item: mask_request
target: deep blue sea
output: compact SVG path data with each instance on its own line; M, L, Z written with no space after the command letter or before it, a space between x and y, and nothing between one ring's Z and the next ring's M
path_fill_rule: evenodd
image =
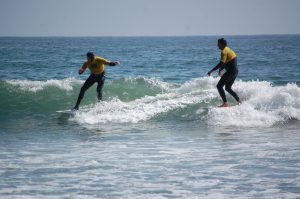
M228 45L235 51L238 57L239 74L233 88L239 95L243 103L229 108L215 108L222 103L216 88L219 78L216 71L213 77L207 77L206 73L219 62L220 56L216 36L182 37L6 37L0 37L0 199L21 198L105 198L109 199L122 198L134 199L197 198L300 198L300 35L227 36ZM69 109L74 106L82 84L89 75L88 70L80 77L78 70L85 60L85 54L90 51L110 61L121 60L121 65L114 67L106 67L106 80L103 90L103 102L97 102L95 85L88 90L81 104L81 109L74 114L59 113L55 111ZM227 93L229 104L235 105L233 98Z

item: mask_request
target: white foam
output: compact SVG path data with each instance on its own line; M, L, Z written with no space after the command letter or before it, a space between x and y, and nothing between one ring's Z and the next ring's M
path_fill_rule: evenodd
M66 79L58 80L50 79L52 80L41 81L21 80L6 80L7 83L17 87L22 90L26 91L35 92L43 90L46 88L51 87L56 87L62 90L70 91L73 90L73 86L71 86L75 83L82 83L82 81L78 80L77 80L74 78L68 78Z
M221 99L215 86L220 78L202 77L191 80L181 85L177 84L167 83L155 78L136 77L134 78L125 79L125 84L139 83L139 81L143 81L150 86L154 86L162 89L162 93L155 96L147 96L127 102L123 102L117 98L94 105L78 112L73 119L81 124L119 123L136 123L149 120L160 114L166 113L173 110L183 109L190 105L202 103L206 103L210 106L216 106L216 103L221 103ZM203 109L193 110L189 113L184 113L187 118L191 115L201 115L200 119L205 119L209 125L218 126L257 127L268 127L279 123L283 123L292 119L296 120L300 120L300 88L295 84L288 84L284 86L273 86L270 82L264 81L235 81L233 88L239 95L243 101L243 105L226 108L215 108L209 109L205 117L201 116L207 112ZM7 83L25 91L36 92L52 87L67 91L72 91L75 84L82 85L83 81L72 78L58 80L35 81L25 80L6 80ZM233 104L233 98L226 92L229 102Z
M192 81L177 88L170 89L167 93L161 94L154 96L148 96L128 102L123 102L116 98L110 101L102 102L89 109L80 111L75 115L74 119L78 122L82 124L88 124L109 123L113 122L118 123L136 123L142 121L146 121L154 117L159 114L165 113L175 109L184 108L189 105L209 101L217 95L212 93L207 92L197 84ZM205 81L209 81L209 79L204 77ZM158 82L157 84L164 85ZM199 80L195 80L196 82Z
M165 93L154 96L148 96L128 102L123 102L116 98L110 101L103 102L85 110L78 112L73 119L82 124L92 124L109 123L113 122L118 123L135 123L149 120L160 114L179 109L183 109L189 105L201 103L207 103L211 106L215 106L217 101L222 102L215 86L219 79L210 77L200 77L187 82L180 86L169 85ZM209 125L220 126L257 127L268 127L278 123L283 123L291 119L300 120L300 88L295 84L288 84L284 86L273 86L270 82L264 81L236 81L233 88L239 95L243 101L243 105L226 108L215 108L209 109L207 116L204 117ZM204 110L190 110L194 112L186 114L194 115L205 114ZM157 85L164 85L159 80L155 80ZM227 93L228 99L233 102L232 97Z
M294 84L288 84L284 86L273 86L268 82L263 81L261 82L257 81L247 82L237 81L234 89L244 101L242 105L228 108L214 108L209 110L207 120L210 125L225 126L252 127L268 127L279 123L283 123L291 119L300 120L300 88Z
M169 83L161 81L159 78L153 77L145 77L139 76L137 77L129 77L125 78L125 83L135 84L139 84L141 80L142 81L143 81L149 85L153 87L157 87L161 89L163 90L161 91L167 91L174 87L174 84Z
M153 97L149 96L129 102L123 102L117 99L107 102L103 102L98 104L90 110L86 111L80 111L76 114L74 118L80 123L94 124L101 123L109 123L113 122L118 123L136 123L141 121L145 121L150 119L158 114L164 113L169 111L173 109L183 108L190 104L199 103L204 100L202 97L186 96L176 96L173 94L163 94Z

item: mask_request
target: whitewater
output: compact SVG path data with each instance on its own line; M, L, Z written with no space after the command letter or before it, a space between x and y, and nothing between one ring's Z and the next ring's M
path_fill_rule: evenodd
M230 102L233 106L227 109L221 109L216 107L220 102L218 93L215 86L220 78L202 77L191 80L181 85L164 82L154 78L137 77L107 82L107 88L104 93L107 97L106 101L86 105L79 111L75 115L72 119L82 125L86 125L87 128L95 126L100 123L136 123L151 120L162 120L174 116L176 120L198 120L203 121L209 125L223 126L250 127L268 127L288 123L288 122L300 120L300 88L295 84L288 84L284 86L273 86L270 82L264 81L237 81L235 85L235 89L240 95L243 103L237 106L232 100ZM31 95L36 97L45 102L50 97L44 94L58 93L65 102L74 101L70 96L75 96L83 82L72 78L61 80L33 81L23 80L9 80L4 83L18 95ZM119 90L114 89L122 85L128 85ZM42 113L43 108L48 109L45 107L39 107ZM65 103L67 108L70 103ZM59 105L56 109L63 106ZM226 122L223 121L226 116Z

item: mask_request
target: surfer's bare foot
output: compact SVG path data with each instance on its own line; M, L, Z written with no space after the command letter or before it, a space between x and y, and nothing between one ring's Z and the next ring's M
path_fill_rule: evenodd
M226 102L221 105L217 107L229 107L229 104Z

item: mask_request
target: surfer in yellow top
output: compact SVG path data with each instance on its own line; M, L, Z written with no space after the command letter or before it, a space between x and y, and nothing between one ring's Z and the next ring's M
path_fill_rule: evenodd
M240 99L236 93L231 88L238 74L237 60L237 56L234 52L234 51L227 47L227 43L225 39L221 38L222 39L218 39L218 46L221 51L221 59L219 63L212 69L207 73L209 77L213 71L219 69L218 73L221 78L218 83L217 86L218 91L223 101L223 104L218 107L228 107L229 105L227 101L224 89L223 88L225 84L225 90L233 96L239 105L241 103ZM225 67L226 71L226 72L221 76L221 72Z
M78 70L79 75L83 74L86 69L89 68L91 72L91 74L90 75L81 88L75 107L72 109L77 110L79 109L79 105L84 96L85 91L89 88L95 83L97 82L97 95L98 101L102 100L102 89L104 85L105 77L105 65L114 66L118 65L121 63L119 61L111 62L108 61L98 56L95 56L93 52L88 52L86 55L87 59L84 63L82 67Z

